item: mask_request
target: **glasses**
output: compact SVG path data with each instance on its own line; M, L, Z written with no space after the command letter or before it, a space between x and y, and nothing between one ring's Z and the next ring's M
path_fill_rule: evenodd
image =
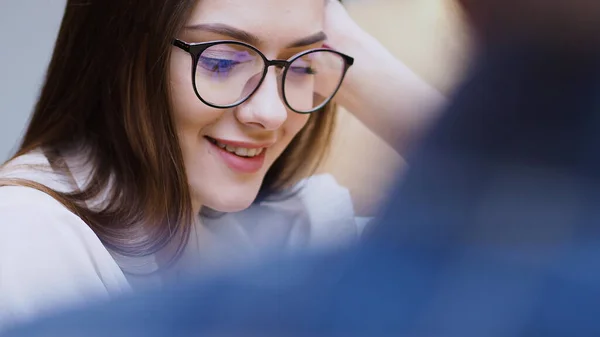
M216 108L232 108L245 102L256 92L264 80L271 66L278 67L279 93L286 106L292 111L303 114L311 113L320 109L332 100L339 89L348 70L355 60L351 57L333 50L322 48L308 50L298 54L287 60L269 60L256 48L248 44L235 41L216 41L204 43L187 43L180 40L174 40L173 45L189 53L192 58L192 81L195 93L200 100L207 105Z

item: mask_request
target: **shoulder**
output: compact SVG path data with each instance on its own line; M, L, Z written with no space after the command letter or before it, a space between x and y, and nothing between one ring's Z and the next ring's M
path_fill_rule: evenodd
M71 231L86 232L90 229L80 218L71 212L57 200L48 194L34 188L23 186L0 186L0 215L3 220L0 224L0 232L5 234L27 232L33 230L37 233L44 232ZM5 240L5 236L0 236L0 240Z
M319 174L302 180L293 188L291 197L262 202L263 205L269 205L276 209L283 209L296 208L305 214L310 227L310 235L312 243L319 245L324 244L329 246L336 243L352 240L358 237L358 231L353 204L349 190L339 184L331 174Z
M0 275L0 326L8 322L31 316L66 305L72 304L94 297L106 298L113 293L126 290L127 286L124 276L114 260L91 229L77 216L49 195L36 189L20 186L0 186Z
M0 171L3 175L8 174L13 174L17 172L30 172L32 167L36 168L45 167L49 167L49 163L47 159L42 150L36 150L23 154L11 159L1 166L0 167Z
M247 209L240 212L225 214L214 218L206 217L202 219L203 227L207 228L226 242L225 247L233 246L237 247L248 245L253 248L274 247L295 249L308 247L319 248L324 247L328 248L347 243L358 238L359 230L354 215L354 210L349 191L343 187L330 175L316 175L301 181L289 191L270 197L266 200L254 204Z
M66 191L70 188L67 181L53 170L45 154L40 150L35 150L12 159L0 167L0 185L8 179L18 179L38 183L58 191Z
M245 263L250 259L284 253L303 251L307 249L334 249L345 246L358 238L359 232L354 216L354 211L349 191L337 183L331 175L318 175L303 180L287 192L271 196L267 199L256 203L243 211L212 216L205 214L195 233L194 247L188 245L189 259L193 265L197 265L197 252L203 250L204 266L211 264L221 266L240 261Z

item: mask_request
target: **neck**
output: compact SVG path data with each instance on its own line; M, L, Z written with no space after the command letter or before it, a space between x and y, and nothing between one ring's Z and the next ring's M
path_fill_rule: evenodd
M193 198L192 199L192 210L194 215L199 215L202 208L202 204L200 201Z

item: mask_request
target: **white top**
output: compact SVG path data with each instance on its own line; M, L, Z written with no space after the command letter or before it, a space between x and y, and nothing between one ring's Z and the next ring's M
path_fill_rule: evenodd
M0 187L0 329L7 324L25 320L46 312L88 301L105 300L129 291L162 284L166 281L187 275L259 259L267 254L289 252L299 249L310 249L344 244L359 236L349 192L337 184L331 175L318 175L304 180L298 185L303 187L298 194L283 200L258 203L241 212L226 214L214 219L201 219L195 227L181 259L169 275L160 274L142 275L158 268L153 256L142 258L125 258L107 250L92 230L78 217L49 195L32 188L17 186ZM72 186L62 177L52 171L46 158L41 152L34 152L15 159L0 169L0 178L22 178L34 181L63 192L72 190ZM67 162L80 188L89 177L89 168L76 169L75 158L68 158Z

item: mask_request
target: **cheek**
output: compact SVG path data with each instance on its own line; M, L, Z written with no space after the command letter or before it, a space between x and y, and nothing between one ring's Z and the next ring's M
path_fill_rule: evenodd
M202 170L202 159L208 152L207 144L203 139L204 131L219 120L223 114L222 110L212 108L206 105L198 99L193 88L191 76L191 59L183 57L175 57L175 54L171 62L170 75L170 89L172 118L179 142L185 166L188 172L197 172ZM194 176L188 176L190 183L194 185Z
M176 130L180 138L182 148L189 147L186 143L193 139L197 142L197 138L203 129L217 121L222 116L222 110L211 108L200 101L196 95L193 87L191 75L191 58L180 55L173 55L170 66L170 86L171 102L173 118Z
M286 132L290 134L290 138L295 137L306 125L310 117L310 114L301 114L290 112L288 118L286 122Z
M311 115L306 115L300 114L293 112L288 112L288 118L283 127L283 136L280 143L280 147L277 152L277 157L281 154L290 143L295 136L305 127Z

